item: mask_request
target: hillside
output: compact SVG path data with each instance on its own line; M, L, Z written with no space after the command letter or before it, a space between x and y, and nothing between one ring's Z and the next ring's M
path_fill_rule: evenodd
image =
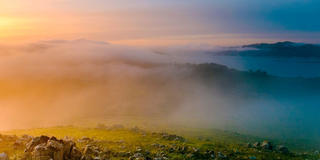
M171 131L167 132L163 131L151 131L146 128L133 127L129 128L119 125L106 126L100 123L96 128L62 127L45 128L22 130L3 132L1 136L0 151L5 152L12 159L28 159L28 157L37 157L38 151L43 156L48 156L52 153L55 160L59 160L59 155L64 156L68 155L70 159L107 159L174 159L178 160L187 159L235 159L239 160L250 159L291 159L289 160L315 159L319 158L318 152L307 152L303 154L295 151L290 151L284 146L267 141L262 139L230 132L224 132L216 130L211 130L191 129L195 132L202 132L202 134L193 135L192 132L184 130L177 131L184 135L183 137L175 134ZM62 148L65 148L67 144L72 144L73 148L71 153L59 149L59 142ZM37 150L43 142L47 144L46 152L41 152ZM42 136L38 137L41 142L36 142L37 136ZM38 147L33 145L39 144Z
M269 43L260 43L254 44L244 45L239 48L230 48L223 51L216 52L212 52L212 54L221 55L243 56L255 56L268 57L289 58L320 58L320 45L314 44L298 43L287 41L283 41L285 42Z

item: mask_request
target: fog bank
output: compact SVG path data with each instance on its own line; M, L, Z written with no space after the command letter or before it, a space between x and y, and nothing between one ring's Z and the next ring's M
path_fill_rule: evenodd
M83 40L69 41L43 41L22 46L0 46L1 53L0 64L0 103L1 108L0 117L0 125L2 130L7 129L38 127L73 123L79 120L94 118L107 118L136 117L148 119L157 118L167 122L200 127L229 129L248 133L259 134L267 133L277 135L292 134L303 137L307 135L302 133L300 128L310 131L308 135L315 135L320 132L318 127L312 129L313 122L319 119L310 115L319 109L315 108L318 103L314 100L319 97L302 97L298 94L289 96L289 92L295 92L299 90L289 91L277 90L272 88L290 88L277 82L287 82L281 79L271 78L260 73L239 72L222 66L212 64L203 65L185 64L187 63L199 63L187 54L179 51L180 56L159 53L152 50L115 45L103 42ZM272 128L283 128L277 132L271 133ZM301 109L301 103L307 101L305 109ZM199 54L199 58L206 59L205 55ZM308 87L300 92L308 93ZM277 86L263 88L263 85ZM305 114L313 118L304 118ZM291 125L292 129L285 129ZM294 97L296 101L289 100ZM306 82L301 82L304 86Z

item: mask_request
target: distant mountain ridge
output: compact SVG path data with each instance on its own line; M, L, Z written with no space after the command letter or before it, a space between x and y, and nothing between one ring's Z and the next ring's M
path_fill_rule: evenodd
M222 51L214 54L219 55L240 56L257 56L274 57L285 58L296 57L307 58L311 57L316 58L320 58L320 45L315 44L299 43L292 42L288 41L282 41L284 42L270 43L260 43L254 44L244 45L239 48L233 48Z
M257 48L261 49L270 48L279 49L295 47L299 47L307 45L311 45L312 44L298 43L297 43L289 41L282 41L284 42L268 43L260 43L245 45L241 46L244 48Z

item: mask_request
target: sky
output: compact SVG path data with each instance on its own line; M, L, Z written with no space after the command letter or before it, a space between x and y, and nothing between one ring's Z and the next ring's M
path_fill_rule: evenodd
M246 95L246 88L243 97L235 92L233 96L207 85L204 80L191 77L188 69L179 70L165 67L153 69L143 68L150 63L184 63L204 60L209 61L209 54L199 55L197 46L213 51L216 45L238 45L252 43L282 41L286 40L320 44L320 0L314 0L0 0L0 89L0 130L24 127L38 127L43 124L59 124L73 119L108 114L156 112L167 113L162 106L180 108L171 116L177 119L198 120L202 123L209 121L215 123L232 121L241 124L236 115L242 116L244 122L265 122L266 117L275 123L295 123L292 128L304 126L301 130L305 132L304 127L319 130L316 126L318 109L312 109L320 97L312 96L307 99L285 96L284 100L274 99L273 95L265 99L258 97L265 93L247 91L257 96ZM306 111L293 114L295 107L285 100L296 100ZM142 50L139 46L173 46L165 50ZM233 111L233 106L242 109L244 105L244 110ZM24 45L2 45L22 43ZM296 126L296 119L301 120ZM286 119L277 121L278 117ZM299 69L292 67L293 71ZM270 129L259 124L265 129Z
M320 1L316 0L225 0L177 0L175 1L169 0L52 0L0 0L0 43L12 43L56 39L76 39L80 38L112 42L117 44L136 45L157 45L198 44L229 45L261 42L289 40L303 42L320 43L320 22L318 20L320 13Z

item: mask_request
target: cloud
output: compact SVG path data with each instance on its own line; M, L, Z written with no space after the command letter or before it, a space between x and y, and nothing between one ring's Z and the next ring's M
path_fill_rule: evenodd
M164 54L160 54L152 49L146 49L116 45L108 43L85 40L53 40L49 41L43 41L21 46L0 46L3 51L0 56L0 91L1 102L0 123L3 129L36 127L49 125L66 124L92 118L144 117L148 119L171 119L177 122L188 119L187 116L196 118L201 115L208 116L215 112L221 112L226 105L231 107L230 102L220 106L220 103L229 101L221 95L217 86L209 86L201 81L201 77L192 76L192 68L178 66L187 62L194 62L194 57L198 57L202 54L186 53L183 47L167 48ZM211 122L219 123L223 121L217 117L212 117L193 122L195 123L202 122L207 124ZM195 51L203 46L188 46Z
M170 48L144 49L87 40L52 40L17 46L2 45L0 57L0 129L7 129L41 127L56 125L77 124L90 121L109 120L120 122L132 122L136 119L141 119L154 123L181 124L187 126L244 130L256 133L270 133L266 130L269 126L283 128L293 123L285 121L280 121L279 117L299 116L303 117L307 112L287 115L287 113L295 113L295 102L290 102L294 107L289 108L276 98L282 97L316 105L309 99L290 97L291 93L301 94L299 88L304 84L295 85L276 79L264 79L258 75L258 80L246 78L248 74L251 78L256 76L234 70L230 71L227 67L211 64L193 65L184 63L201 63L208 62L206 50L218 50L222 48L203 45L176 46ZM310 123L309 119L303 119L304 123ZM319 122L316 117L313 122ZM291 86L299 86L297 89ZM278 135L283 133L278 131ZM316 95L317 91L313 91Z
M24 75L35 76L39 76L43 74L47 76L68 75L77 74L84 72L94 74L105 71L103 69L108 70L108 64L113 63L121 63L125 64L130 62L139 64L158 63L170 62L170 59L166 56L156 54L148 50L139 48L115 45L109 44L105 42L95 41L81 39L79 40L67 41L63 40L43 41L22 46L8 47L1 47L2 50L0 64L2 67L0 71L2 77L10 75L20 76Z
M183 98L176 92L183 92L184 88L179 88L187 84L181 84L180 79L188 71L184 69L178 70L162 64L167 64L172 62L169 56L165 55L160 55L149 50L139 48L115 45L109 43L86 40L81 40L68 41L64 40L43 41L21 46L1 46L2 52L0 56L0 86L3 90L0 92L1 102L1 108L0 117L2 129L16 128L35 127L46 125L56 125L61 123L66 124L75 120L91 117L115 117L123 115L134 115L138 116L159 115L166 113L178 107L180 102Z

